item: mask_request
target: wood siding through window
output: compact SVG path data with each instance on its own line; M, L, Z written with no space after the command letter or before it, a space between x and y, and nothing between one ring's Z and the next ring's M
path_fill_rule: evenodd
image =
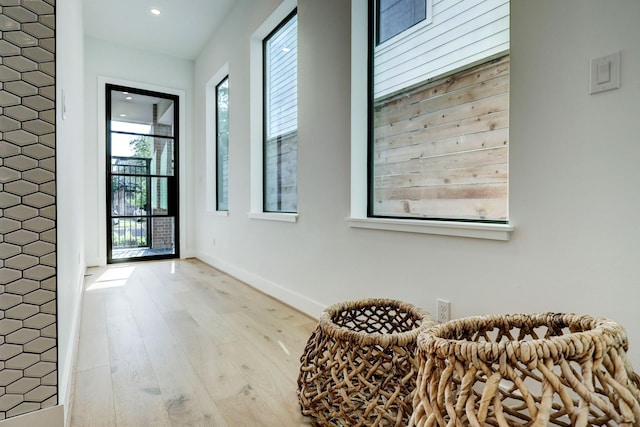
M506 221L508 217L509 65L509 57L506 56L377 101L374 106L374 137L372 157L373 177L372 209L375 216Z
M268 212L297 212L297 130L283 135L280 135L267 141L265 145L265 184L264 189L265 203L264 210Z

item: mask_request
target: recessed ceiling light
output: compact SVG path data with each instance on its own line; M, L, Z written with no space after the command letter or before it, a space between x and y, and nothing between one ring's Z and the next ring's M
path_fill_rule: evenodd
M120 114L120 117L127 117L127 114Z
M122 94L126 95L129 93L127 92L122 92Z
M128 100L132 100L132 97L130 96L128 96L124 99Z
M157 16L161 14L160 10L156 8L152 8L151 10L150 8L150 13Z

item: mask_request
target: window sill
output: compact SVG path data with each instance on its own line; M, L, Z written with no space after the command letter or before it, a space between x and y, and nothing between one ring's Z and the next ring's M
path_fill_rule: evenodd
M230 216L229 215L229 211L210 211L211 214L215 216L226 217Z
M514 229L513 225L505 224L472 223L449 221L440 221L376 218L355 218L352 217L345 219L350 227L416 233L443 235L450 236L475 238L506 241L510 239L510 234Z
M293 222L297 222L298 217L298 213L288 213L266 212L251 212L247 214L250 219L270 220L272 221Z

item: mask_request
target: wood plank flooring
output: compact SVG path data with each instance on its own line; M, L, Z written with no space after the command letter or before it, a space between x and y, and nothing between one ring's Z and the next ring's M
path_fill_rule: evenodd
M71 409L71 427L188 426L252 427L263 426L309 426L309 421L300 414L296 393L299 358L316 321L197 260L177 260L157 262L121 264L89 270L86 282Z

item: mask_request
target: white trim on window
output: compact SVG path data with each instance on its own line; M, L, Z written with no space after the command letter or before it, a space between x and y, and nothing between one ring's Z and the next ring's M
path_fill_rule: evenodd
M368 123L367 116L368 94L367 90L368 56L368 0L352 0L351 69L351 200L350 217L345 219L349 227L405 232L500 240L509 240L510 235L514 228L511 224L499 224L447 221L375 218L368 217L367 208L367 192L368 186L367 167Z
M352 30L351 39L352 43L351 56L351 218L367 219L367 129L368 125L367 112L368 97L367 90L368 83L366 78L368 71L368 15L367 0L352 0Z
M248 217L254 219L279 220L291 222L290 217L294 216L297 220L297 214L285 213L272 213L263 211L263 41L297 6L297 0L284 0L278 7L251 36L250 41L250 173L250 210Z
M461 237L466 237L497 240L509 240L510 233L514 230L513 226L506 224L478 223L468 222L443 221L421 220L412 220L385 218L346 218L347 222L350 227L405 232L442 235Z
M217 204L216 196L217 188L217 172L216 149L216 134L217 130L216 115L216 87L220 83L229 75L229 68L227 62L207 81L205 88L205 123L206 129L205 133L206 149L205 155L206 167L205 166L206 173L205 177L206 205L207 212L220 214L218 216L228 216L228 211L217 211Z
M286 222L297 222L298 217L298 213L291 213L269 212L251 212L247 215L251 219L268 220Z

